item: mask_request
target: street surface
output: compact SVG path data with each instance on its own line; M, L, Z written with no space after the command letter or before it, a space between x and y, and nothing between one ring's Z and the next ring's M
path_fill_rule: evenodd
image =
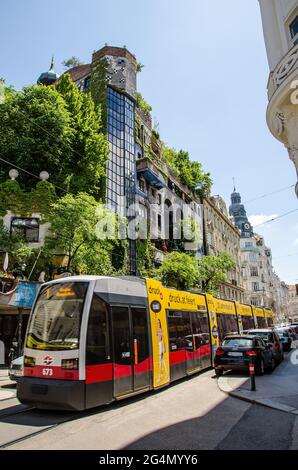
M83 413L42 412L35 410L24 411L24 407L19 405L15 398L2 399L5 393L14 389L0 387L0 446L10 449L109 449L173 450L184 449L194 450L213 449L298 449L298 415L247 402L230 396L220 389L212 370L182 381L166 389ZM293 375L296 367L289 363L289 355L283 364L270 377L270 381L276 375L276 381L287 380L287 374ZM298 393L297 388L287 393L297 398ZM235 379L246 381L241 376ZM1 384L10 384L2 380Z

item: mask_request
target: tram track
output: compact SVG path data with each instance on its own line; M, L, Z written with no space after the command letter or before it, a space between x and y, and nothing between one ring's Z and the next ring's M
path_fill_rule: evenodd
M39 410L33 407L26 407L25 409L13 410L1 413L0 416L0 450L4 450L15 444L28 439L34 436L41 434L65 423L83 416L83 413L77 413L65 416L65 412L60 414L56 412Z

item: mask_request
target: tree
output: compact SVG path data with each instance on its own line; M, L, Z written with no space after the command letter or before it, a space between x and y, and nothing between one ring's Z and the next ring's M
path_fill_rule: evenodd
M109 149L106 135L102 131L101 111L100 107L95 108L90 92L81 94L70 78L69 74L64 74L55 87L35 86L29 87L20 92L13 93L0 106L0 120L1 124L0 143L0 153L2 158L29 172L20 172L18 181L22 189L28 191L35 186L36 178L30 174L38 175L41 171L46 170L55 184L73 193L85 191L100 199L105 193L105 178L106 164L109 154ZM9 164L0 163L0 178L6 178L9 170Z
M74 56L73 56L67 60L64 60L62 63L63 66L67 69L68 69L82 65L84 65L84 63L80 61L81 60Z
M218 256L211 255L209 256L203 256L199 263L198 270L199 278L202 284L203 291L214 295L218 295L219 287L221 283L226 281L227 277L227 273L234 269L235 264L231 256L227 252L223 252Z
M175 149L169 148L163 143L163 156L168 166L181 181L184 184L190 188L194 192L200 196L205 197L211 194L212 180L209 173L205 173L200 162L191 160L187 151L181 150L178 153Z
M168 254L167 254L163 263L157 272L158 277L159 277L164 285L170 287L183 290L188 290L196 286L199 280L197 259L195 257L185 253L173 252Z
M1 124L0 143L0 154L2 158L24 169L30 173L20 172L18 180L22 189L29 190L35 185L36 179L31 174L39 175L41 171L45 170L49 172L52 179L57 184L62 186L65 180L65 175L72 159L72 152L71 147L72 133L69 116L64 100L55 89L41 85L26 88L22 91L12 93L0 106L0 120ZM0 162L0 177L6 178L10 169L9 165Z
M117 237L118 231L118 219L116 214L106 209L91 196L84 193L80 193L76 196L70 195L66 195L53 204L48 221L51 223L50 234L46 241L46 246L54 251L67 255L68 259L67 270L71 270L83 274L110 274L113 270L111 259L113 249L122 243ZM109 228L105 237L105 227Z

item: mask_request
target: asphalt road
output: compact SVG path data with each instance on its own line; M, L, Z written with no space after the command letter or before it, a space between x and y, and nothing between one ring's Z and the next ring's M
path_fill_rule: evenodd
M22 413L5 417L2 403L0 415L0 445L14 439L28 437L7 447L11 449L109 449L173 450L186 449L192 450L215 449L248 449L252 450L273 449L298 449L298 419L295 415L248 403L228 396L218 388L217 382L211 370L178 383L159 392L121 402L77 416L72 421L64 422L67 415L47 412L36 412L27 414ZM31 432L38 433L30 437Z
M24 411L16 399L0 400L0 446L7 445L9 449L102 449L179 450L229 449L272 450L298 449L298 416L249 403L227 395L219 389L212 370L182 381L160 391L137 397L89 412L76 414L33 411ZM20 412L14 415L14 410Z

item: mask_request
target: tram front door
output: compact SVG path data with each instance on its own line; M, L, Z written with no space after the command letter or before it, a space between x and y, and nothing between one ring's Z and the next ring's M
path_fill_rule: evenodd
M150 373L151 363L149 355L149 330L147 309L143 307L130 307L114 306L112 309L112 325L114 368L113 376L114 388L114 396L118 397L132 393L136 391L149 388L151 375Z

